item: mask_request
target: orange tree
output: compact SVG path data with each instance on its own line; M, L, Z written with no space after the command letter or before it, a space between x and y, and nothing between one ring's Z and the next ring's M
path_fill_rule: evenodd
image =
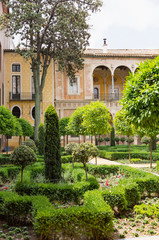
M159 122L159 65L159 57L155 58L157 59L152 60L148 60L140 63L139 68L135 75L131 74L129 76L127 79L122 98L121 102L126 113L126 118L132 122L136 128L140 127L144 130L147 136L150 136L150 167L152 167L152 138L156 136L159 132L158 130Z

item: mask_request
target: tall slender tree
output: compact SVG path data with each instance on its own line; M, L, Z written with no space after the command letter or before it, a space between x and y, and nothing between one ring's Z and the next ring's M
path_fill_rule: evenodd
M47 109L45 113L45 152L44 156L45 164L45 178L47 179L51 182L58 182L61 178L61 165L60 146L59 126L59 120L55 109L51 104Z
M40 123L40 101L45 82L46 74L52 58L59 63L59 70L65 70L68 75L73 78L76 71L80 70L83 66L83 62L82 57L83 51L88 44L89 34L88 32L89 26L86 21L90 13L95 11L102 5L101 0L20 0L1 0L9 8L9 14L4 13L1 17L0 22L1 28L6 29L6 35L14 38L15 35L19 35L20 43L17 47L17 52L25 58L27 59L31 59L31 67L33 74L35 89L35 140L38 140L38 126Z

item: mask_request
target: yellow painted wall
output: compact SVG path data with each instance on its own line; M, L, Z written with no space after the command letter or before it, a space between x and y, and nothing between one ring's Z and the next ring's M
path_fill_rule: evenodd
M19 55L14 52L8 51L7 53L5 50L4 59L4 69L5 97L5 106L8 107L11 111L14 106L18 106L21 110L21 118L23 118L29 121L32 126L34 125L34 120L31 115L31 111L32 109L35 105L35 101L29 100L23 100L17 101L13 100L9 101L9 94L12 90L12 75L20 75L21 79L21 93L27 93L31 95L31 82L32 72L30 67L30 60L26 61L23 57ZM41 109L41 122L45 121L44 120L44 114L47 107L51 104L53 104L53 74L52 61L48 69L42 96ZM20 64L21 66L21 72L12 72L12 64L14 64L15 63ZM9 142L9 146L15 146L19 143L16 137L13 137Z

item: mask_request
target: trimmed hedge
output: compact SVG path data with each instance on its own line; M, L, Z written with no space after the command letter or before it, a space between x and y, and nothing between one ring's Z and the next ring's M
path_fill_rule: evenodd
M20 171L20 168L19 167L9 166L6 165L6 166L0 168L0 177L1 177L3 182L7 181L8 179L12 179L11 180L15 178Z
M61 163L72 163L72 155L68 155L66 156L61 156Z
M78 202L86 191L99 188L99 185L97 181L90 177L87 182L84 182L84 181L73 184L54 184L50 183L46 184L42 183L37 184L28 182L26 181L22 184L19 182L16 183L15 190L18 194L23 195L43 195L47 196L50 200L51 202L55 201L64 202L68 202L73 201Z
M0 154L0 166L6 164L10 164L11 163L10 158L10 154Z
M129 159L129 153L127 152L108 152L104 150L99 150L99 157L107 159L114 161L115 160L125 159ZM131 158L135 158L146 159L144 160L148 159L149 161L150 157L150 153L148 152L131 152ZM154 161L155 161L159 160L159 153L152 153L153 162Z
M159 161L157 161L157 164L156 169L159 174Z
M1 201L0 207L0 211L1 215L6 217L8 223L12 224L16 222L22 221L25 222L30 214L31 212L32 201L30 197L26 196L24 197L20 196L16 193L10 192L6 192L0 191L0 203Z
M55 239L60 239L63 235L67 239L72 239L70 238L77 239L103 239L103 235L107 239L109 239L109 235L112 230L113 226L112 221L113 217L113 213L109 205L106 204L98 192L87 192L84 198L84 206L79 207L79 206L70 207L65 209L59 209L55 210L47 203L44 211L42 211L42 203L36 200L33 203L35 211L34 226L41 239L48 238L51 236Z
M112 209L116 212L122 213L122 212L127 210L127 205L128 205L127 201L125 197L124 190L123 188L117 186L117 187L112 188L110 192L109 188L108 190L103 190L102 193L103 196L105 201L110 205Z
M64 236L68 239L99 239L109 239L109 236L112 231L113 227L113 213L109 205L105 203L99 191L90 191L85 194L84 199L84 206L77 206L59 209L55 209L45 196L40 196L19 196L18 194L11 192L0 192L0 207L1 215L8 218L7 219L9 223L20 220L24 221L31 214L33 224L36 231L40 235L40 239L47 239L52 236L55 239L59 239Z
M112 174L116 174L117 171L119 171L119 166L113 165L108 165L110 166L105 165L101 165L99 166L91 164L87 164L88 172L93 175L100 175L101 177L105 177L107 175Z

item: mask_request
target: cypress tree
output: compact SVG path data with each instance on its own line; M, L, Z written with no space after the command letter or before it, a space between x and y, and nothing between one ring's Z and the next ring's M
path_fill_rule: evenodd
M39 155L44 155L45 142L44 129L44 125L45 124L41 123L38 128L38 149Z
M59 120L55 109L51 104L47 109L45 113L45 152L44 156L45 164L45 178L47 179L51 182L58 182L61 178L61 165L60 146L59 126Z
M114 127L112 127L111 136L111 140L110 144L111 146L115 146L115 131Z

